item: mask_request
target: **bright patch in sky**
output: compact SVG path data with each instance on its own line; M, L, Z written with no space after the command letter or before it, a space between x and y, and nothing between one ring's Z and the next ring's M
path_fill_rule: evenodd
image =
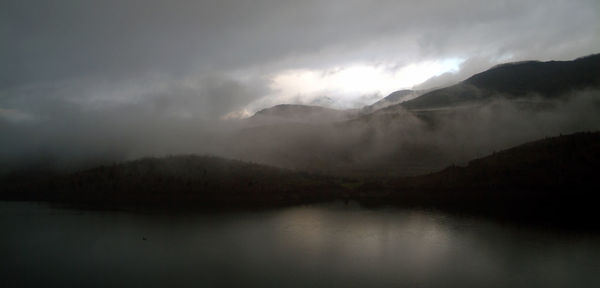
M454 58L441 61L429 61L412 64L401 67L393 67L382 65L356 64L342 67L337 67L325 70L315 70L303 69L283 71L273 77L270 87L274 93L270 98L276 102L287 103L322 104L322 99L326 98L330 100L333 107L340 108L352 108L371 103L360 103L384 97L397 90L410 88L425 81L430 78L448 72L457 72L463 59Z
M327 70L289 70L277 75L273 79L272 89L287 91L298 94L309 94L322 91L327 91L338 92L342 94L354 93L359 94L364 94L376 92L387 94L400 89L408 88L421 83L432 77L437 76L446 72L456 72L461 62L460 59L453 59L440 62L432 61L413 64L396 69L390 69L384 66L376 66L360 64L344 67L339 67Z
M397 90L409 89L431 78L448 72L453 73L458 71L465 59L457 58L444 59L446 60L420 62L404 66L378 65L359 63L319 70L315 69L301 69L285 70L270 76L270 94L251 103L242 110L229 113L223 118L240 118L252 116L258 110L280 104L296 104L317 105L334 108L343 109L359 108L373 103Z

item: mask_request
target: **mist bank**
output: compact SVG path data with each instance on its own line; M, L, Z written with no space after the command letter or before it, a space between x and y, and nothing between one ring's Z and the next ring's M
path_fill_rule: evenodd
M562 97L567 93L573 91L600 87L600 54L595 54L568 61L549 61L545 62L535 61L526 61L497 65L488 70L474 75L463 81L451 86L431 91L415 99L398 104L410 110L439 108L448 106L467 105L474 102L479 102L494 97L501 96L508 99L517 99L534 95L547 99L557 99Z
M29 101L40 89L18 91L22 97L7 95L1 100L18 108L26 104L33 114L10 108L0 108L0 174L18 170L73 171L88 167L139 158L183 154L213 155L301 171L340 176L365 177L380 177L422 174L438 170L448 165L457 164L512 146L545 137L600 129L600 55L592 55L571 61L525 62L504 64L473 76L453 86L429 91L399 91L363 109L337 110L316 106L294 105L280 105L265 109L246 119L214 118L232 107L239 107L244 100L253 99L258 91L247 91L238 83L216 77L178 85L160 86L160 80L146 88L133 85L124 91L115 87L102 88L112 93L78 100L67 97L62 93L79 92L53 86L46 89L48 96L36 102ZM121 93L138 94L155 88L163 92L139 100L116 97ZM222 95L216 103L208 95ZM107 96L116 98L105 102ZM114 105L114 99L123 103Z
M315 125L308 123L281 123L241 129L239 134L233 136L231 143L244 143L238 146L230 146L231 157L243 160L306 171L316 171L327 174L353 176L374 176L415 175L435 171L451 164L462 164L469 160L509 147L537 139L582 131L595 131L600 129L600 95L597 89L571 93L560 99L551 100L535 97L521 98L517 101L498 97L482 103L439 109L412 111L397 107L393 109L385 109L347 121Z
M499 96L485 102L468 105L425 110L407 110L401 107L388 108L342 121L324 121L313 115L310 122L280 121L275 117L270 120L262 119L259 125L252 121L204 121L192 119L175 119L161 115L145 114L141 116L124 111L110 115L89 113L72 116L65 119L19 124L4 122L0 124L0 134L4 135L0 155L4 172L27 169L64 170L73 171L81 168L150 156L161 156L181 154L207 154L302 171L316 172L333 175L365 176L415 175L435 171L453 163L458 164L511 146L546 137L583 131L600 131L600 90L586 90L569 93L560 99L546 99L535 96L511 100Z

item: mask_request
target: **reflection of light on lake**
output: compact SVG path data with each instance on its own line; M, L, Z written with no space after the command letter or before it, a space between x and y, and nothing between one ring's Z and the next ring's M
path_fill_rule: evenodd
M0 247L6 247L8 257L0 257L0 279L5 283L23 283L27 285L3 285L9 287L65 286L65 279L69 280L66 286L88 287L91 281L98 281L98 287L111 287L120 282L122 286L153 287L384 287L600 287L597 275L600 259L599 237L577 237L505 227L489 222L424 211L387 209L367 209L350 205L315 205L258 212L206 213L183 215L142 214L110 211L87 211L83 213L72 213L26 203L0 203L0 230L8 237L0 237Z
M413 263L417 273L422 273L426 274L432 272L432 270L439 268L438 265L443 264L446 257L446 253L452 244L450 232L426 214L412 214L407 224L401 231L415 231L405 247L413 247L407 250L408 253L407 258Z
M277 219L281 228L281 232L286 241L289 241L300 248L309 250L318 249L323 245L323 238L327 235L324 235L323 227L322 227L325 215L321 214L321 209L313 208L299 208L287 210L278 215Z
M381 217L381 210L374 214L368 210L344 209L334 210L315 207L284 210L278 217L281 241L290 249L298 249L308 255L329 258L326 260L346 265L353 264L357 270L364 265L388 261L394 261L395 256L404 259L403 263L408 263L406 268L425 273L432 269L436 269L437 265L443 261L452 238L450 231L439 224L437 220L423 213L406 214L391 213L385 217Z

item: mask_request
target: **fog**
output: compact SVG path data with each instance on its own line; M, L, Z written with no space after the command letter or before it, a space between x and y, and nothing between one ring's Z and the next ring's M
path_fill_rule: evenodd
M247 128L233 142L242 144L231 150L237 158L302 170L314 170L332 174L383 175L411 175L436 171L452 164L464 165L470 160L530 141L581 131L597 131L600 127L600 101L598 90L574 92L557 100L546 100L533 95L516 101L510 101L500 95L487 102L465 106L425 111L407 111L399 107L381 110L371 114L360 116L353 120L319 125L300 123L295 125L285 124Z
M581 131L595 131L600 129L600 90L575 91L551 101L535 95L514 100L498 95L485 102L438 109L409 111L397 105L368 114L362 114L358 111L318 110L307 119L288 111L280 116L275 114L257 121L256 117L240 120L208 120L170 115L171 98L155 98L160 104L131 105L111 110L91 110L81 114L73 113L61 119L44 120L18 119L3 122L0 133L12 136L4 141L1 157L5 171L17 168L78 169L93 165L117 162L148 156L161 156L177 154L207 154L304 171L338 175L368 176L411 175L432 172L453 164L464 165L470 160L529 141Z
M273 85L276 79L290 71L310 71L321 80L329 78L316 72L344 71L359 67L372 71L399 83L397 89L411 88L406 80L389 77L404 69L426 63L460 62L459 68L415 84L414 89L428 89L450 85L499 63L522 60L566 60L597 52L600 42L597 1L553 1L551 5L537 1L496 1L492 4L472 1L279 1L137 1L8 1L0 2L0 43L0 85L0 171L29 167L71 169L147 156L188 153L217 155L296 169L337 173L352 169L375 171L394 161L408 167L418 160L420 166L408 170L424 171L479 156L510 145L555 134L595 128L595 105L587 105L589 96L574 96L553 108L535 113L501 102L470 109L467 113L435 114L433 127L429 117L398 111L393 115L349 116L342 112L321 121L314 114L310 124L274 118L262 124L236 119L272 105L298 103L358 109L387 95L372 92L382 89L362 82L360 89L315 90ZM369 77L355 74L357 83Z

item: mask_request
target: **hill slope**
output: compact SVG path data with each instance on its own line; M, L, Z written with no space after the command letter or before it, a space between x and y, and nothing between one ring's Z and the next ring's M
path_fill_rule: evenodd
M412 100L397 104L402 107L413 110L418 109L430 109L467 104L488 99L493 96L500 95L513 99L534 94L547 98L555 98L571 90L600 87L600 54L596 54L569 61L555 61L543 62L531 61L505 64L499 65L481 73L475 75L462 82L452 86L432 91Z
M317 106L290 104L281 104L258 111L247 120L251 124L256 124L261 125L274 123L278 124L294 122L295 123L323 123L341 121L346 120L357 114L356 111L350 110L339 110Z
M66 175L51 175L34 177L28 174L14 175L5 178L0 184L1 189L0 198L11 200L38 200L83 203L105 206L126 205L159 206L191 206L196 207L284 205L290 203L310 202L335 196L340 188L332 179L318 176L238 161L205 156L174 156L163 158L148 158L109 166L105 166Z
M411 100L425 93L425 91L419 90L400 90L394 92L380 100L370 105L364 106L361 110L362 113L370 113L383 108L396 104Z
M29 175L14 175L0 180L0 198L6 200L39 200L78 203L112 207L120 205L174 207L251 207L274 206L344 199L354 199L364 203L392 205L429 207L469 214L474 213L520 221L527 220L540 221L550 225L557 224L591 226L597 227L597 173L600 169L600 132L592 133L580 133L546 139L519 146L472 161L465 167L450 167L440 172L415 177L372 180L352 180L312 175L220 158L193 156L177 156L158 159L150 158L68 174L33 178Z
M450 167L440 172L416 177L399 179L391 185L396 191L387 201L406 204L410 203L432 207L457 210L466 213L471 212L513 218L541 219L556 222L577 220L589 224L598 225L595 200L598 196L597 185L597 171L600 171L600 132L593 133L580 133L541 140L515 147L486 157L471 161L466 167Z

